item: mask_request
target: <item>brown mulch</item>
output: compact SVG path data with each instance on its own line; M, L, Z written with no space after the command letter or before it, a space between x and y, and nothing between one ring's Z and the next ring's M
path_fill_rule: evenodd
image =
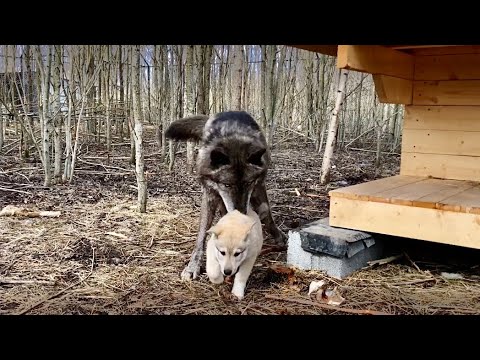
M403 257L389 264L371 266L361 270L344 280L337 280L315 271L288 270L285 266L285 251L267 251L260 256L248 283L245 300L239 302L230 295L231 284L212 285L203 272L199 279L187 283L180 280L180 273L187 262L194 245L198 224L200 189L194 176L186 174L184 167L184 153L178 156L174 173L170 174L155 154L147 162L149 196L146 215L136 212L135 178L127 159L128 147L116 147L109 168L97 164L104 163L102 149L93 145L80 154L79 171L74 183L43 188L40 163L21 163L12 155L0 157L0 187L11 191L0 190L0 210L7 205L16 205L30 210L61 211L60 217L38 217L0 216L0 314L356 314L480 314L480 286L477 266L462 267L421 259L417 256ZM283 148L273 151L273 162L268 181L268 190L274 215L281 228L286 231L328 215L328 190L398 173L399 161L398 156L386 155L378 172L374 171L372 154L352 151L336 153L331 184L327 187L319 185L321 158L309 145L283 144ZM310 283L315 280L325 280L328 286L337 290L345 300L340 306L326 306L308 293ZM461 279L448 279L441 274L446 271L463 274ZM146 150L149 155L158 151L153 144Z

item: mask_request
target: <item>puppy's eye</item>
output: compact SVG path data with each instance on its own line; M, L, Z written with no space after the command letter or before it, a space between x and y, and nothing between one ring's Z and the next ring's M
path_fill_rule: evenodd
M224 186L228 188L232 186L229 184L224 184Z
M234 253L234 256L237 257L243 252L242 250L242 252L238 252Z
M223 257L225 255L225 251L220 251L220 253Z

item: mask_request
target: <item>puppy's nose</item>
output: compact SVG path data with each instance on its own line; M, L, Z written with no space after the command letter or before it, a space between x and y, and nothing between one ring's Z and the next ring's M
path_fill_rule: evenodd
M232 270L230 269L224 269L224 275L228 276L232 274Z

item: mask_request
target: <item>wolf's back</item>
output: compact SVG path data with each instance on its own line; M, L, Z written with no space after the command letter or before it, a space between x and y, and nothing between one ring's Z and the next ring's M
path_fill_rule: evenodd
M200 141L202 138L204 127L209 117L206 115L196 115L179 119L172 122L167 129L165 136L170 139L180 141L186 141L191 140L196 141Z

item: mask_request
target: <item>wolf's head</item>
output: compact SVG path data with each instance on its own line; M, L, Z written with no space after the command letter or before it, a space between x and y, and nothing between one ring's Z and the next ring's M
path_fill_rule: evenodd
M248 216L243 214L236 210L228 213L221 218L216 225L209 229L208 233L212 235L211 241L214 242L216 258L220 266L222 273L226 276L232 276L236 274L239 268L248 255L248 249L249 235L251 231L256 224L255 220Z
M219 113L209 118L205 116L197 116L180 119L172 123L167 131L167 137L179 140L201 140L202 144L198 154L197 167L200 179L205 186L215 189L222 198L228 212L236 209L245 214L251 195L256 184L264 181L270 161L269 154L265 138L260 128L253 118L248 113L241 111Z

